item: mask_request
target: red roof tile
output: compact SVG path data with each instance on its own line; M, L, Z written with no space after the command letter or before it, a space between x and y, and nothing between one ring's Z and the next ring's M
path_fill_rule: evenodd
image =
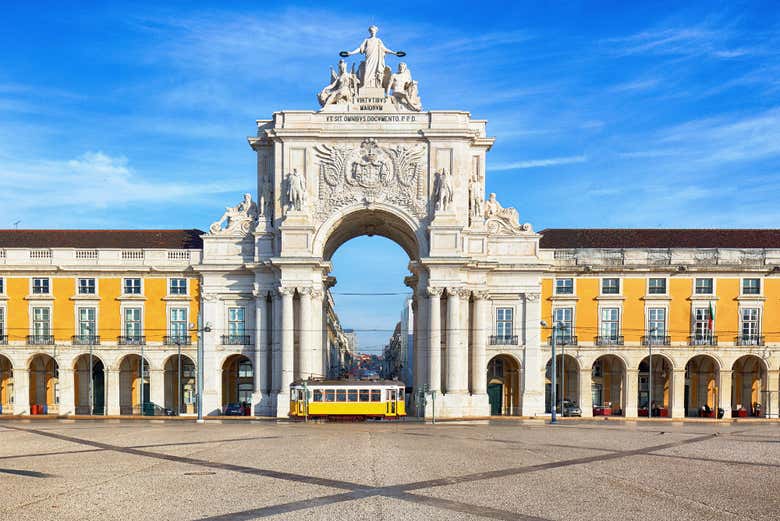
M541 248L552 249L579 248L780 248L780 229L546 229L539 232L542 236L540 243Z
M0 230L0 248L128 248L139 249L143 248L156 249L202 249L202 240L200 236L205 232L195 229L189 230Z

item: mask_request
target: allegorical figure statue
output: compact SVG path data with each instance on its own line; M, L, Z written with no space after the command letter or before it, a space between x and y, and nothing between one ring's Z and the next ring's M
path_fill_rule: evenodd
M297 172L297 169L293 169L292 173L288 174L287 185L288 208L301 211L306 202L306 183L304 175Z
M482 190L482 185L478 177L474 176L472 179L470 185L471 213L472 220L480 219L484 216L483 209L484 198Z
M417 82L412 80L411 74L405 62L401 62L398 67L398 71L391 76L388 84L386 94L391 90L393 91L393 99L408 109L415 111L421 111L422 107L420 98L418 94Z
M447 211L453 199L453 191L451 183L450 176L444 168L437 175L434 187L434 193L436 204L436 210Z
M263 180L259 200L259 213L267 218L272 217L273 201L273 187L270 178L267 174Z
M323 107L329 104L335 104L341 102L351 102L357 95L357 90L359 82L356 74L354 74L354 64L352 73L347 70L347 66L343 59L338 62L338 74L331 67L331 83L324 88L318 95L318 100Z
M237 205L233 207L227 207L222 217L211 225L209 229L210 233L214 234L235 232L248 233L254 226L258 216L258 209L256 204L252 201L251 194L245 193L242 201ZM222 225L227 223L224 229Z
M385 57L386 54L392 54L401 57L405 56L406 53L393 51L387 48L382 41L382 40L375 36L379 29L373 24L368 30L370 37L365 39L357 48L352 51L343 51L339 54L344 58L356 54L363 54L365 58L360 65L358 74L360 82L360 86L364 88L382 88L386 72Z
M519 224L519 214L516 209L511 207L505 208L497 201L495 193L490 193L488 201L485 202L485 215L487 218L494 217L505 219L513 223Z

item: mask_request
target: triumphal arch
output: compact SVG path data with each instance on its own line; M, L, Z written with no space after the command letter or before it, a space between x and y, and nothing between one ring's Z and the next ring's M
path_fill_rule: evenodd
M354 51L342 51L326 86L317 94L320 110L282 110L257 123L257 134L248 140L257 157L257 202L248 196L213 225L204 239L203 280L204 322L225 324L226 300L241 301L255 312L245 319L254 335L246 352L255 365L255 413L286 416L289 402L289 385L294 379L324 376L326 343L324 305L330 283L331 256L343 242L361 235L381 235L398 243L408 255L410 276L404 280L413 293L414 333L413 387L436 391L436 416L489 415L486 372L488 358L500 354L511 357L520 369L522 393L514 398L526 415L544 412L544 394L540 345L540 284L539 237L528 224L522 224L515 209L502 207L494 194L485 195L486 156L495 139L487 135L487 123L462 110L424 110L420 89L413 75L413 56L406 64L403 51L392 51L370 27L368 36ZM229 352L215 342L206 348L205 411L217 408L218 381L209 382ZM512 310L517 335L492 338L498 308Z

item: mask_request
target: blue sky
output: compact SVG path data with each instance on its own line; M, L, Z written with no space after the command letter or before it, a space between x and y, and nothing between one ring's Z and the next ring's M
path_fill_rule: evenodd
M387 3L275 3L255 2L142 2L102 3L4 2L0 38L0 227L47 228L206 228L226 204L235 204L243 191L254 191L255 162L244 137L254 132L254 121L280 109L316 109L315 93L328 81L328 67L336 63L338 50L356 47L371 22L380 26L380 35L391 48L403 50L426 109L464 109L489 120L489 133L498 139L488 158L488 191L496 191L503 204L518 207L522 221L543 227L777 227L780 223L780 11L776 2L600 2L561 2L554 6L510 2ZM345 244L334 257L337 291L402 291L407 259L390 241L364 238ZM335 295L345 326L392 328L402 304L401 296L367 300ZM380 333L362 344L377 345L390 334Z

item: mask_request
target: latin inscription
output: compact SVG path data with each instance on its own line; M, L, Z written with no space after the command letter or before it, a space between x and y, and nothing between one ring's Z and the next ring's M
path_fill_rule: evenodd
M383 114L359 115L343 114L345 115L330 115L326 116L326 122L334 122L338 123L351 122L357 123L374 122L416 122L416 115Z

